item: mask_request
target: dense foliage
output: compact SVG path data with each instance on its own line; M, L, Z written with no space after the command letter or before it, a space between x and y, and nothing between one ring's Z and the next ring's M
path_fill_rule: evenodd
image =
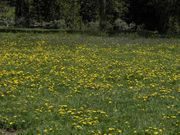
M161 32L164 32L168 30L170 28L175 26L172 24L170 24L172 20L170 19L175 19L172 21L177 21L174 23L179 23L178 20L180 16L179 11L178 11L180 8L180 1L178 0L127 0L130 6L129 7L128 17L127 20L129 21L133 21L137 24L141 25L143 24L146 29L153 30L157 30Z
M36 27L59 28L65 28L72 29L81 30L89 28L93 30L93 29L100 28L100 30L116 31L139 30L148 30L162 32L180 32L180 0L118 0L91 0L93 1L85 0L2 0L2 2L6 2L11 6L15 6L15 20L16 26L29 27Z

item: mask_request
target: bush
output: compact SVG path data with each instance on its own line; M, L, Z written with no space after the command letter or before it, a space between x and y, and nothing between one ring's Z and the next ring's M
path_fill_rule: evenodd
M135 23L133 22L129 24L129 30L133 32L136 31L136 27L137 27Z
M66 27L66 25L65 20L61 19L62 20L55 20L50 22L49 24L49 28L60 29L65 29Z
M115 29L119 32L125 31L129 30L129 25L123 20L119 18L116 20L115 19L114 25Z
M0 3L0 26L4 26L8 27L9 26L13 26L14 24L14 13L15 11L13 7L11 7L4 3Z
M98 31L99 29L99 22L97 21L93 22L91 22L87 25L87 29L91 31Z
M145 29L145 25L143 24L139 25L137 25L137 27L136 31L138 32L143 31L147 31Z
M132 32L136 31L136 24L134 23L133 22L129 24L123 20L119 18L112 24L110 23L107 24L107 28L108 32L113 34L113 33L128 32Z
M15 22L14 24L14 19L0 18L0 26L4 26L9 27L10 26L14 26Z
M178 17L170 17L168 25L169 26L168 31L168 33L172 34L175 33L180 33L180 23L177 18Z

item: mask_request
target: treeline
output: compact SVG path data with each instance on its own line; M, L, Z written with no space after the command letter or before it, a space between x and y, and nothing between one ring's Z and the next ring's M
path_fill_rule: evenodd
M144 30L157 31L161 33L168 32L180 32L180 0L1 0L3 1L7 1L10 5L15 6L15 25L19 27L36 27L57 28L77 30L81 30L88 29L93 30L98 29L104 31L113 31L117 32L124 31L129 31Z

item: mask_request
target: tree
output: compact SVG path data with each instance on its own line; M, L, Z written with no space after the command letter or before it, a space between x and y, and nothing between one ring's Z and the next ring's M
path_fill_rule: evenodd
M162 33L166 32L170 28L174 21L180 23L180 0L91 0L93 1L87 0L1 0L7 2L12 5L16 1L15 8L16 6L15 17L15 21L17 26L23 26L27 27L34 22L59 22L55 20L64 20L68 28L73 29L81 29L82 24L87 24L91 22L99 21L99 26L100 30L104 31L108 29L114 30L115 29L114 25L119 21L116 20L122 20L122 22L125 20L124 24L134 22L135 24L144 26L144 29L150 30L154 31L157 30Z
M163 33L167 31L169 27L169 20L178 13L179 7L180 7L179 0L126 0L126 1L129 5L129 11L126 18L128 19L125 19L129 22L134 22L138 25L142 25L143 24L145 29L150 30L156 30L160 32L161 33Z
M30 22L30 1L28 0L16 0L15 7L15 22L16 26L23 26L28 27Z
M99 24L100 30L105 30L106 29L107 21L106 7L107 5L106 4L106 0L99 0Z
M97 17L97 0L90 1L88 0L81 0L79 1L80 3L80 15L84 24L88 24L87 23L96 21Z

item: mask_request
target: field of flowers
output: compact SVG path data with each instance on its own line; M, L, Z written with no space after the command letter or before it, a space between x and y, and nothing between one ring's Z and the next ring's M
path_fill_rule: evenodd
M0 134L39 135L120 135L180 135L180 51L180 40L170 39L161 40L157 39L123 39L103 37L84 37L80 35L54 34L0 34Z

